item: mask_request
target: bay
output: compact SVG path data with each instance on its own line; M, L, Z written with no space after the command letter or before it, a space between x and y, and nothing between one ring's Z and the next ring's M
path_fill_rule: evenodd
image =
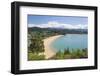
M60 51L64 51L64 49L68 49L66 48L73 49L81 49L88 48L88 36L87 38L88 34L67 34L58 38L52 42L51 47L55 49L57 51L62 50Z

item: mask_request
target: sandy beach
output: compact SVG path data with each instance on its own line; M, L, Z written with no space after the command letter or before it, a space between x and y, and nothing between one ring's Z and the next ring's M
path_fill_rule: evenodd
M53 48L50 47L50 44L56 39L64 35L57 35L55 36L49 37L43 40L44 42L44 47L45 51L44 54L46 57L46 59L48 59L54 56L56 53Z

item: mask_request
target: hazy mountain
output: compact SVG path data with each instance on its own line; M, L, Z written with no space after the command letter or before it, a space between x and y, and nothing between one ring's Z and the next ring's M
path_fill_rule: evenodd
M50 32L54 32L62 34L87 34L88 32L88 30L86 29L68 29L56 28L45 28L33 27L29 27L28 30L30 32L38 31L41 32L46 32L44 31L48 32L46 31Z

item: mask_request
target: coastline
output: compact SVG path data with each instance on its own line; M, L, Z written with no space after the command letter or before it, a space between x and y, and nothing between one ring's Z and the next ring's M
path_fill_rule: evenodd
M44 58L48 59L54 56L56 53L53 48L50 47L51 43L58 38L64 35L55 35L57 36L52 36L47 38L43 40L44 42L44 47L45 51L44 54L46 57Z

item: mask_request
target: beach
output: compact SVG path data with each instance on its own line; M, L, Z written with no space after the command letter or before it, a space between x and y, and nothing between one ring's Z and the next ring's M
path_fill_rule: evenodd
M46 59L48 59L54 56L56 53L55 49L54 49L50 46L53 41L58 38L64 35L57 35L55 36L49 37L43 40L44 42L44 47L45 51L44 54Z

